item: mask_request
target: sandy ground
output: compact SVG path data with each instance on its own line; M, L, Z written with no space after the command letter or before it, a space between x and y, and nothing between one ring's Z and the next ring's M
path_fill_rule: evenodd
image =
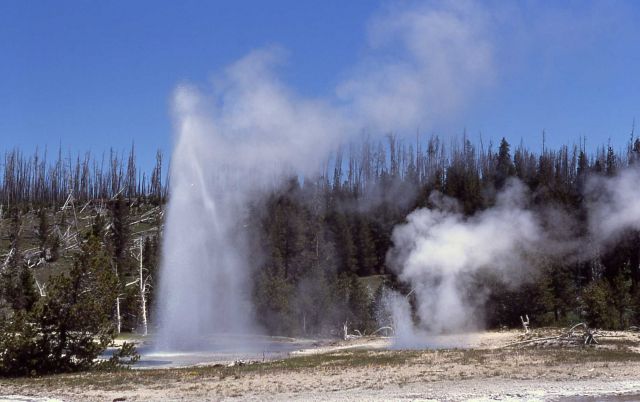
M468 349L450 349L411 351L388 350L389 338L366 338L339 342L294 352L289 360L231 367L223 366L157 370L131 370L123 372L77 374L8 381L0 380L0 394L10 401L10 395L20 395L22 401L46 398L68 401L139 401L160 400L183 401L218 400L332 400L341 401L364 400L378 401L391 400L586 400L640 400L640 335L636 333L606 333L596 348L521 345L504 348L511 343L524 340L519 332L488 332L465 337Z
M521 332L511 331L505 331L503 332L481 332L441 336L433 336L429 339L434 349L444 349L448 345L457 345L458 348L471 349L492 349L501 348L513 342L523 339ZM394 349L393 339L386 337L365 338L353 339L345 342L341 341L328 344L322 344L307 348L303 348L299 350L291 352L290 355L295 356L305 356L351 350L371 350Z

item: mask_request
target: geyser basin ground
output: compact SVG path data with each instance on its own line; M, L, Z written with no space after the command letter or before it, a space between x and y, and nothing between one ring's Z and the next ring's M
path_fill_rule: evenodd
M173 368L219 364L226 364L237 361L268 361L287 358L293 352L312 348L327 342L316 340L299 338L275 337L255 335L225 334L199 338L199 347L179 350L164 350L158 346L153 336L142 339L129 339L125 336L120 338L115 344L118 345L125 341L135 343L141 359L132 367L138 369L163 368Z
M474 346L466 349L390 350L378 346L388 343L389 339L365 338L322 345L291 354L291 358L241 366L202 366L159 370L153 369L59 375L35 378L0 379L0 401L3 395L28 395L32 399L44 397L70 401L102 401L125 397L127 401L172 400L190 401L213 400L336 400L344 401L430 400L640 400L640 334L632 332L607 333L596 348L579 348L503 347L522 338L522 331L478 333L474 340ZM538 336L556 335L560 329L536 330Z
M141 358L132 368L137 369L158 369L213 365L220 364L226 365L237 361L252 362L261 362L285 359L298 356L307 356L358 350L425 350L456 349L481 349L499 347L511 341L514 336L514 332L474 332L468 333L441 335L425 335L419 338L413 338L411 344L400 342L393 338L383 337L363 337L345 341L333 339L313 339L248 335L216 335L200 339L200 348L184 350L159 350L152 336L142 339L121 337L116 343L118 345L125 341L136 343Z

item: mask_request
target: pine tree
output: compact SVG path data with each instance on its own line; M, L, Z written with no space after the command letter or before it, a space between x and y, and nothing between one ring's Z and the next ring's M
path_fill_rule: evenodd
M589 163L585 153L582 149L579 154L578 160L577 171L577 190L580 194L584 188L586 182L586 178L588 174L589 167Z
M131 257L129 251L131 244L129 222L129 205L122 195L119 195L108 204L111 215L111 223L108 237L111 256L112 267L119 282L119 294L115 301L115 310L117 326L117 332L119 333L124 329L123 324L125 325L132 320L123 321L123 317L128 318L135 317L135 305L132 312L132 308L131 299L126 297L126 290L124 286L127 277L131 276L133 266ZM126 329L133 329L131 324Z
M611 288L605 279L600 279L591 283L583 290L582 294L583 308L585 312L588 325L593 328L612 329L617 326L615 307L610 304L612 293Z
M12 320L7 320L0 324L0 350L5 351L0 357L0 375L13 375L40 374L81 370L94 366L96 357L111 343L115 334L111 314L117 293L117 279L111 269L109 258L99 240L92 236L83 247L72 268L68 274L58 274L49 283L47 295L41 298L29 311L17 310ZM28 276L24 276L22 281L29 282Z
M37 298L34 280L26 261L24 261L20 247L21 243L20 235L22 223L21 215L18 209L15 208L10 211L10 223L8 237L10 244L9 254L7 258L6 264L0 276L2 279L2 288L1 292L4 300L13 310L30 310Z
M341 213L335 213L332 217L332 224L335 237L340 264L339 269L340 272L354 273L358 270L356 255L356 250L352 233L351 227L345 215Z
M108 256L99 239L92 235L84 246L68 276L61 274L51 282L42 309L40 318L46 332L54 335L52 352L57 363L64 371L69 370L83 369L93 364L93 360L114 337L114 327L111 318L117 292L117 278L111 268Z
M543 302L549 311L553 313L555 325L562 324L570 310L575 307L576 293L575 287L572 281L572 277L567 266L549 265L543 272L541 281L544 292L542 296Z
M510 155L510 145L503 136L499 148L496 169L495 185L498 190L503 187L507 179L508 178L515 175L516 171Z
M45 250L48 239L49 225L47 216L47 212L45 208L40 208L38 212L38 222L37 235L39 242L39 246L43 255Z
M617 170L617 162L615 153L612 147L608 145L607 150L606 165L605 170L607 175L609 176L613 176L616 174Z
M157 236L153 236L144 241L143 258L143 265L147 270L147 274L149 278L148 284L150 289L147 298L147 307L149 311L149 316L152 316L155 304L154 305L156 296L155 291L155 280L159 267L159 241Z
M368 223L363 216L356 217L357 227L357 235L355 247L356 256L358 267L358 276L364 276L373 275L377 273L377 259L375 247L372 234Z
M129 205L121 194L117 198L109 203L109 210L111 214L111 223L109 235L110 246L113 260L117 268L119 275L127 275L132 266L129 251L131 244L129 222L130 224L130 218Z

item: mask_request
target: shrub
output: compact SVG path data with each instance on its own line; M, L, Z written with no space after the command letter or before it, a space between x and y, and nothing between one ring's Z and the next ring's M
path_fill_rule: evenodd
M613 329L619 327L618 315L615 308L611 303L612 295L611 287L606 280L602 279L590 283L582 292L583 308L587 322L590 327L606 329Z

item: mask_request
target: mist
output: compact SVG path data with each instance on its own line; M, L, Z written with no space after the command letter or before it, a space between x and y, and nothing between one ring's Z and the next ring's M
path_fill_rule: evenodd
M534 213L526 208L527 192L523 184L514 179L498 194L495 206L467 218L458 210L456 201L435 193L430 197L437 207L418 209L407 216L406 223L395 228L392 235L393 246L388 255L388 263L396 271L400 280L409 284L417 302L416 311L423 340L399 332L398 339L405 346L427 341L423 333L436 334L464 332L481 329L482 323L478 308L484 300L483 294L469 294L474 274L486 269L509 282L523 282L532 263L531 257L539 252L545 239L544 231ZM406 323L401 323L408 315L403 314L393 318L398 331L412 327ZM408 304L407 300L397 299L394 303ZM393 307L394 311L407 307Z
M251 296L248 229L246 225L247 203L261 192L278 184L283 175L295 168L302 168L316 159L313 150L324 149L334 144L335 133L340 131L339 120L332 120L322 104L291 99L277 83L271 80L268 66L273 60L273 52L254 52L225 71L225 86L216 95L222 106L212 109L211 98L189 85L178 88L174 97L174 109L177 137L171 168L171 196L168 208L160 291L163 296L159 310L159 343L164 348L173 349L206 347L203 337L213 334L254 334L260 332L254 324Z
M505 188L498 193L495 205L468 217L462 214L456 201L436 192L431 195L432 208L418 209L407 216L406 223L397 226L392 234L393 248L388 252L387 261L402 281L410 286L410 294L416 301L414 322L409 298L398 294L387 299L387 308L392 315L396 331L394 346L402 348L438 346L438 335L443 334L472 332L483 328L483 308L489 292L473 285L474 275L488 272L506 286L514 288L532 279L546 262L556 260L580 262L589 260L599 249L612 246L625 230L640 230L640 194L638 190L640 172L635 165L622 170L613 176L598 175L590 178L584 191L584 196L587 200L587 226L581 234L574 231L578 225L573 214L548 207L540 211L526 204L530 196L524 185L516 179L512 179Z
M249 204L278 189L287 177L319 177L330 153L364 134L377 139L394 132L405 133L433 129L457 116L461 110L495 81L497 53L493 23L505 20L510 10L501 13L465 2L454 3L407 5L387 7L373 17L367 28L367 43L357 64L345 70L330 96L318 97L301 96L280 79L279 70L287 65L288 53L277 45L255 50L213 75L212 86L202 88L185 82L175 90L172 106L176 135L171 167L171 185L160 277L160 299L157 318L161 343L165 348L200 347L203 337L215 333L259 333L251 300L251 275L261 252L250 246L252 227L246 223ZM588 183L590 229L574 238L567 230L573 218L564 211L535 211L527 205L528 193L522 184L514 180L497 197L496 205L468 218L458 211L455 202L434 194L431 201L437 208L414 210L393 232L393 249L389 251L388 264L415 291L419 329L430 333L459 332L481 327L483 320L475 318L488 294L477 290L470 296L469 278L482 271L490 271L515 287L535 271L538 258L580 258L580 251L590 243L605 244L627 228L638 228L638 210L632 185L638 174L623 171L616 177ZM379 199L412 198L412 191L400 188L397 194L381 194Z
M593 177L587 183L587 206L589 213L589 229L594 239L599 245L604 246L615 240L626 230L632 229L640 230L640 171L636 165L619 171L614 177Z
M277 46L253 51L215 76L213 88L203 90L188 84L182 85L174 92L173 107L176 137L171 169L171 185L162 259L158 316L160 345L166 349L202 346L202 337L215 333L255 333L249 275L252 271L247 256L257 251L247 248L249 229L244 224L248 202L278 185L287 174L312 174L318 171L330 152L366 130L380 136L391 130L433 126L436 116L447 117L463 106L468 99L491 75L492 55L483 14L473 7L448 4L440 7L419 6L385 10L371 22L368 33L369 41L365 56L336 87L335 96L326 99L301 97L278 79L276 68L286 61L286 52ZM398 56L389 59L390 52Z

